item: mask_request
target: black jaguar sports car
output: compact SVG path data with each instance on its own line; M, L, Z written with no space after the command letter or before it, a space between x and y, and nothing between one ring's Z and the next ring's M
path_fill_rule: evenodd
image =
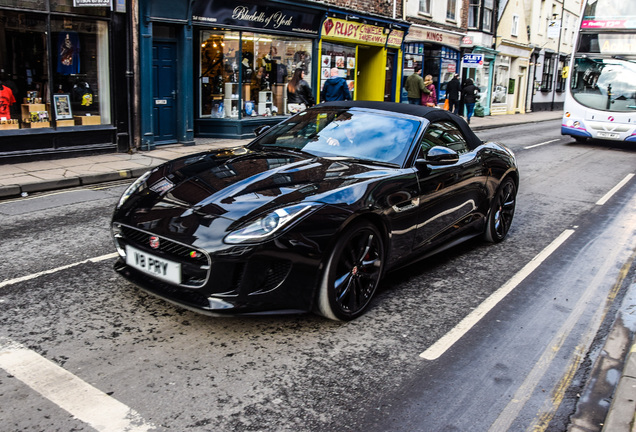
M321 104L287 119L263 132L245 146L201 153L173 160L149 171L130 186L119 200L112 218L112 233L120 258L114 267L121 275L148 292L187 308L214 315L313 311L333 320L350 320L360 316L369 305L384 273L478 235L493 243L505 239L514 216L519 177L514 154L502 144L480 141L463 119L444 110L404 104L350 101Z

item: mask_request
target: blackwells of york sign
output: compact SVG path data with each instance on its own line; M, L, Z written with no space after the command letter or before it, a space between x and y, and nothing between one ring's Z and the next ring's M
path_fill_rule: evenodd
M203 23L212 23L218 25L222 25L291 32L312 35L317 35L319 31L321 16L318 12L310 9L296 9L286 6L284 10L271 4L265 4L261 1L255 0L245 0L237 2L212 2L208 0L195 0L192 9L193 21Z

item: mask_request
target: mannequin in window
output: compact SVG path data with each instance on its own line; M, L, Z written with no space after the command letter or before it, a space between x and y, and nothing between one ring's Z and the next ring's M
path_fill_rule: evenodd
M3 70L0 74L0 118L11 119L11 111L12 106L16 101L14 94L14 92L8 84L8 77Z

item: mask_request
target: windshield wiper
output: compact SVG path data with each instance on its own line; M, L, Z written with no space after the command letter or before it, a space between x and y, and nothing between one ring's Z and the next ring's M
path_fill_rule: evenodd
M613 55L612 58L615 59L631 63L636 63L636 61L628 59L623 56L619 55Z
M395 167L399 166L399 164L382 161L351 156L334 156L332 157L325 157L330 159L334 159L338 161L345 161L359 163L364 164L377 165L391 167Z

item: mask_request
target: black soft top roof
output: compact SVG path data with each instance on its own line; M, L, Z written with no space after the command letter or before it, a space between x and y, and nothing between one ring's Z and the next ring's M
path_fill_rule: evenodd
M415 116L424 118L431 122L444 120L455 123L467 139L468 148L473 149L482 144L482 140L477 137L463 118L442 109L417 105L389 102L367 101L339 101L337 102L329 102L320 104L316 107L359 108L374 109Z

